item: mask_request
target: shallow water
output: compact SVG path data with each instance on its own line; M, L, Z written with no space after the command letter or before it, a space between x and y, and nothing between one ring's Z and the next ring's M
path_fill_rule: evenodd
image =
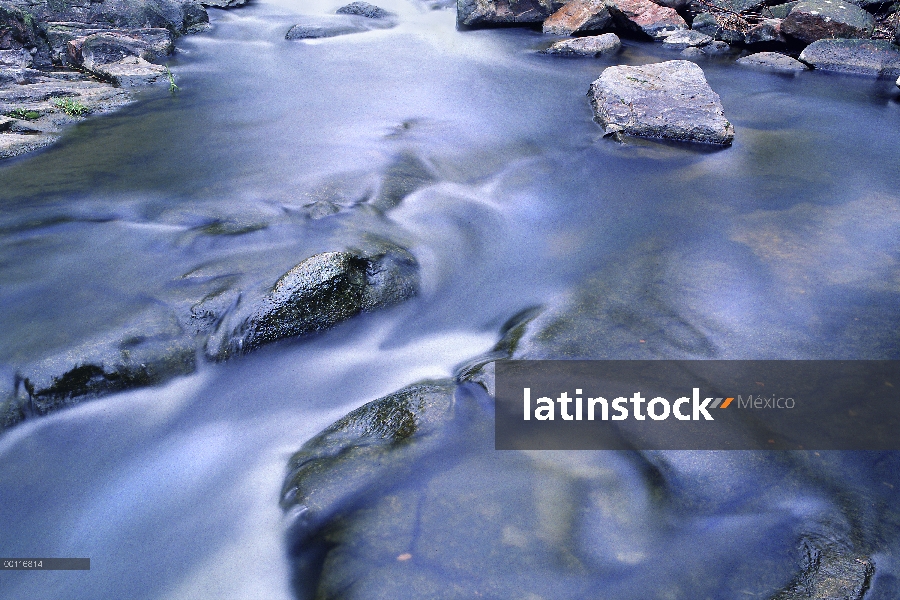
M9 377L16 367L63 349L156 306L184 307L221 285L260 290L312 253L362 245L375 234L408 246L422 266L423 291L413 302L356 319L310 341L281 344L157 388L116 395L22 425L0 437L0 555L90 556L91 572L2 573L0 597L290 598L278 499L287 457L317 431L350 409L422 378L449 376L456 365L492 347L504 322L525 307L560 302L589 280L628 302L638 318L663 306L694 324L693 337L653 346L654 355L702 358L900 358L900 103L893 83L817 73L786 76L748 71L718 60L701 63L737 132L733 147L720 151L637 141L621 145L602 138L584 94L609 61L555 59L533 54L544 38L530 30L454 31L454 14L398 0L382 4L400 15L395 29L308 42L287 42L282 37L300 13L331 12L329 3L261 3L232 12L212 11L213 31L182 39L172 66L180 91L151 90L120 113L84 121L52 149L0 165L0 371ZM683 531L723 543L717 550L751 557L757 547L740 532L777 530L817 501L838 506L847 497L820 482L801 484L788 504L768 511L755 490L783 477L744 467L741 484L717 497L731 506L751 506L756 522L718 516L684 521L663 536L663 514L645 539L623 525L623 539L676 555L692 543ZM877 457L862 457L856 471L828 464L825 473L842 472L861 496L891 505L898 476ZM876 515L862 518L880 557L878 578L891 578L896 521ZM617 63L635 64L676 58L660 47L628 41ZM342 211L326 218L309 219L308 204L329 200ZM782 555L793 540L776 536L759 543ZM404 198L398 172L419 182ZM628 480L629 467L611 467Z

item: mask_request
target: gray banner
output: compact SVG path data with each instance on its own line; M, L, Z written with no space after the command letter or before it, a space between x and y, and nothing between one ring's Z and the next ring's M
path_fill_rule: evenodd
M693 450L757 449L800 450L900 450L900 361L499 361L496 365L496 449L622 449Z

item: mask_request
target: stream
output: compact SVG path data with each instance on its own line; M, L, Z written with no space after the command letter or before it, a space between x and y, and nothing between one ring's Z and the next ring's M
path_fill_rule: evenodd
M787 76L740 68L724 58L699 62L737 132L733 146L721 150L637 140L621 144L602 138L586 96L588 85L610 64L640 64L680 58L657 45L624 39L624 52L610 59L566 60L534 53L547 39L528 28L457 32L454 10L433 10L415 0L390 0L378 4L398 15L398 27L312 41L286 41L283 34L304 14L328 14L339 6L326 1L266 0L229 12L210 9L212 30L180 39L170 66L180 89L151 88L120 112L85 120L46 151L0 163L0 374L10 381L17 366L69 348L157 307L185 308L220 285L263 289L312 254L360 246L374 238L386 238L410 250L420 264L421 293L409 302L352 319L315 338L278 343L227 363L200 362L197 372L155 387L119 393L24 423L0 435L0 554L4 557L91 557L91 571L0 572L0 599L293 598L279 497L288 459L309 438L351 410L421 379L450 377L460 364L494 347L504 323L525 308L558 304L591 281L650 321L664 307L695 325L692 332L639 341L654 358L796 359L900 359L900 96L894 82L810 72ZM621 562L632 565L637 552L656 557L647 577L600 567L617 598L664 598L656 584L676 571L687 590L693 562L670 558L704 548L692 560L731 569L765 549L780 557L789 554L793 539L780 533L822 503L844 507L878 565L870 597L897 598L900 471L893 453L834 453L816 476L786 484L783 473L732 465L731 476L702 484L705 494L721 489L735 506L772 485L766 504L725 520L673 514L640 532L622 524L621 532L642 539L640 552L627 544ZM610 458L620 494L647 501L628 465ZM792 574L785 561L769 569L772 589ZM736 592L757 576L751 569L723 588ZM584 531L615 544L617 532ZM697 532L686 539L678 518Z

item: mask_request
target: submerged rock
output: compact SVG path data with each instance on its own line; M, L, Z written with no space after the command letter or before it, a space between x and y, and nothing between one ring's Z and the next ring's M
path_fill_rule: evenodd
M786 589L776 595L772 600L796 600L819 599L862 600L867 590L874 571L874 563L870 557L854 551L848 546L829 540L816 537L804 540L802 544L803 560L800 573Z
M900 48L885 40L821 39L807 46L800 55L800 60L819 70L883 77L892 77L900 75Z
M566 39L555 42L549 47L542 51L542 53L563 56L585 56L596 57L614 54L621 49L621 41L614 33L607 33L596 36L592 36L580 37L572 39Z
M290 40L326 38L369 31L373 28L365 22L369 20L362 17L343 15L338 16L316 17L308 17L302 22L291 27L285 35L285 39Z
M540 23L549 17L554 11L551 0L457 0L457 25L464 27L481 27L494 25L518 23Z
M64 407L78 403L85 399L133 388L159 384L178 375L190 374L196 367L194 343L184 333L173 316L166 312L151 310L120 328L102 334L82 344L19 369L17 373L16 403L22 415L44 415Z
M854 4L840 0L800 0L783 21L781 28L782 32L804 42L808 43L827 38L869 38L874 30L875 22L874 17Z
M612 24L613 19L608 8L606 0L571 0L544 21L542 28L544 33L555 35L569 35L591 31L601 30Z
M363 256L350 252L327 252L308 258L283 275L266 295L246 308L239 306L209 339L206 352L215 360L223 360L247 353L269 343L282 339L314 333L327 329L360 313L393 305L414 296L418 291L418 278L417 263L412 255L397 247L390 247L377 254Z
M245 5L251 0L200 0L204 7L221 8L223 9L240 7Z
M688 61L678 60L640 66L621 66L609 67L591 85L589 94L594 111L595 119L608 134L620 134L644 137L727 145L733 141L734 129L724 116L719 96L710 88L700 67Z
M807 65L789 56L780 53L772 52L760 52L740 58L736 62L741 65L785 72L797 72L810 69Z
M688 29L688 25L684 20L674 9L658 5L650 0L607 0L610 12L613 16L618 27L631 32L643 34L655 39L659 40L674 32Z

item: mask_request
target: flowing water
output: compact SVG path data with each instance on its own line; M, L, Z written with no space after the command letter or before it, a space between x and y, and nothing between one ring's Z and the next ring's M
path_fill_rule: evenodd
M0 555L91 557L91 571L0 573L1 598L291 598L278 497L288 457L307 439L350 409L423 378L449 376L456 365L491 348L505 320L527 307L554 303L592 280L630 300L634 314L658 310L660 299L699 326L705 343L680 345L680 354L698 358L900 358L900 103L893 83L815 73L786 76L752 71L712 60L701 63L737 132L732 148L717 150L635 141L622 145L602 138L585 96L588 86L609 63L643 64L677 57L654 45L626 41L624 53L610 60L558 60L533 53L544 41L537 31L508 29L457 33L454 14L403 0L381 3L400 17L396 28L314 41L286 42L283 35L301 14L329 13L337 4L280 0L212 14L213 30L181 39L171 65L180 91L149 90L123 112L83 121L50 150L0 164L0 374L10 379L17 366L65 349L157 306L188 306L220 285L262 289L312 253L363 245L375 235L409 247L421 265L422 293L403 305L354 319L315 339L278 344L224 365L202 364L197 373L159 387L122 393L22 424L0 437ZM712 561L717 550L748 556L791 515L817 510L801 502L833 502L819 481L813 494L782 497L772 515L690 522ZM834 458L832 471L873 502L895 506L900 479L889 456ZM882 590L892 578L897 521L876 515L862 518L873 533ZM748 469L720 484L737 503L779 477ZM692 538L676 537L664 549L682 555ZM314 204L337 214L311 219ZM633 592L650 581L627 580ZM665 577L665 562L649 579Z

